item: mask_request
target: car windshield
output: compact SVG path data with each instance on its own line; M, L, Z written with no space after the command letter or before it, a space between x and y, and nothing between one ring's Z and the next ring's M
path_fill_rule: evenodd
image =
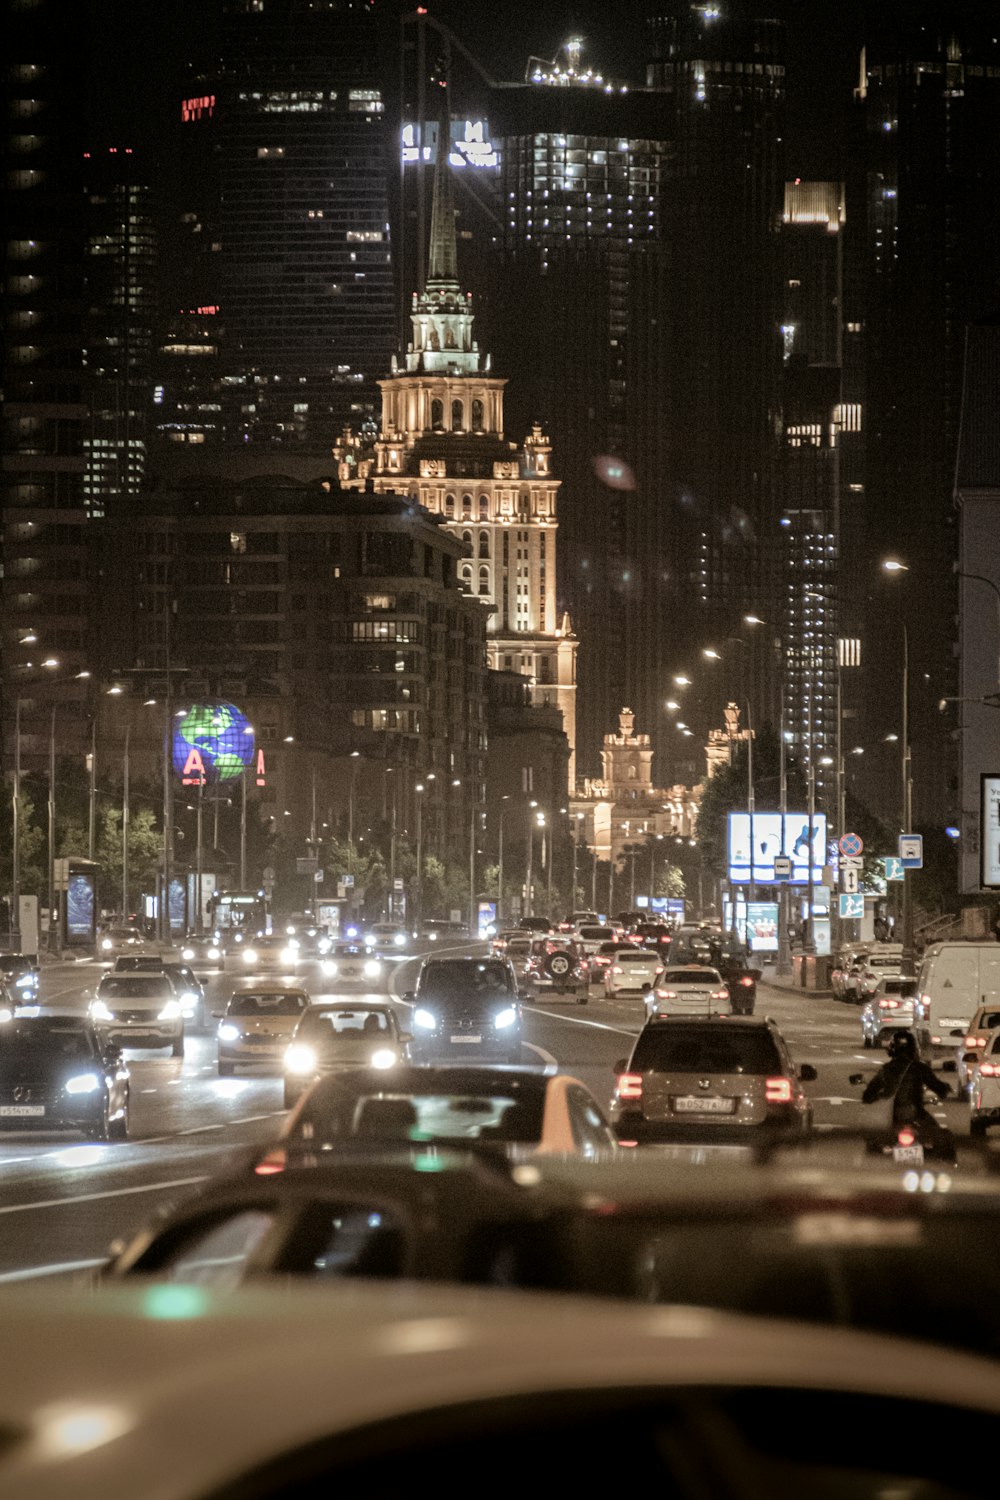
M702 986L722 984L721 977L716 971L703 968L687 968L683 969L671 969L664 972L663 983L684 986Z
M358 1098L347 1122L349 1132L361 1137L432 1142L494 1141L507 1144L536 1142L541 1136L543 1098L541 1091L533 1098L515 1097L500 1084L495 1091L471 1094L439 1093L382 1093ZM338 1133L333 1117L319 1109L304 1109L299 1122L313 1125L313 1140Z
M15 1063L23 1056L41 1053L72 1059L91 1059L94 1055L92 1033L82 1023L69 1019L38 1017L8 1021L0 1027L0 1065Z
M106 976L101 982L98 990L102 998L111 997L158 997L171 990L170 981L166 975L160 973L148 975L135 974Z
M387 1036L391 1028L387 1012L368 1008L333 1010L314 1010L303 1017L296 1034L297 1040L320 1044L335 1040L363 1040L372 1036Z
M274 1016L287 1017L295 1016L305 1009L308 1002L306 996L300 992L248 992L234 995L230 1001L227 1014L231 1016L248 1017Z
M136 971L153 972L165 970L166 966L162 961L154 956L125 956L116 960L116 972L129 972Z
M472 995L502 994L509 992L507 971L502 963L470 960L453 964L445 963L430 965L425 969L420 988L422 996L435 999L463 998Z
M637 1039L629 1069L639 1072L725 1074L729 1073L772 1074L781 1072L781 1058L774 1040L766 1027L738 1028L723 1025L687 1026L669 1024L647 1026Z
M357 944L339 944L333 951L335 957L341 957L345 958L354 957L362 957L365 953L365 949L361 946Z
M184 965L170 964L164 964L163 971L173 978L192 986L198 983L192 970L188 967Z

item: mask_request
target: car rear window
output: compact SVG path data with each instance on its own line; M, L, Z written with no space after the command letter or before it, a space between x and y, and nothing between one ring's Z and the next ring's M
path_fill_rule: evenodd
M702 986L721 983L721 978L716 971L703 968L683 968L667 970L663 976L663 983L682 985Z
M341 1038L347 1040L362 1039L370 1035L385 1035L389 1029L388 1016L383 1012L371 1009L359 1008L347 1010L325 1010L315 1011L304 1016L297 1033L297 1039L321 1042L331 1038Z
M774 1074L781 1071L781 1059L773 1037L765 1027L736 1027L710 1023L702 1026L668 1025L652 1025L645 1028L637 1040L629 1069L638 1072Z
M610 941L614 936L613 929L602 926L583 926L578 929L580 937L585 940L592 941Z
M660 963L661 959L659 954L654 951L641 949L632 949L634 950L618 951L617 956L619 962L640 962L647 965L653 962Z
M516 1099L500 1090L493 1094L384 1095L360 1099L354 1115L353 1130L356 1135L380 1134L383 1127L394 1136L398 1125L401 1137L419 1141L496 1141L504 1143L532 1142L540 1139L542 1119L542 1095L532 1099Z
M245 993L234 995L229 1003L228 1012L230 1016L252 1017L257 1016L275 1016L288 1017L297 1015L306 1008L307 1000L304 994L292 992L276 993Z

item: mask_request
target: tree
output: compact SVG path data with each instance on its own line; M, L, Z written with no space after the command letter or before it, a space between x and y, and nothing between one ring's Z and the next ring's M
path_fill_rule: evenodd
M721 767L704 782L696 833L705 867L718 879L724 879L727 873L728 849L728 813L748 810L748 762L746 741L734 744L732 764ZM753 748L753 776L755 812L780 811L780 769L781 749L777 735L770 725L766 725L755 738ZM787 806L795 811L806 808L808 796L804 776L796 760L790 757L786 761Z

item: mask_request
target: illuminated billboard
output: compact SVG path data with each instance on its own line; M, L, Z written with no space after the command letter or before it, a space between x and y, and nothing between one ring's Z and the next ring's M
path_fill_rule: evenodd
M733 884L769 884L780 883L807 884L809 880L810 819L808 815L800 812L778 813L754 813L752 835L750 813L731 812L728 819L728 879ZM826 816L815 812L812 821L812 877L815 884L821 882L827 839ZM775 855L785 855L792 860L791 873L787 881L776 882L774 863Z
M488 123L482 120L453 120L451 122L451 148L448 161L452 167L497 168L500 161L490 139ZM420 146L421 134L419 125L406 124L402 132L402 159L405 164L419 159L429 164L436 163L438 144L438 122L433 120L424 121L423 146Z
M991 890L1000 888L1000 774L981 774L980 836L980 886Z
M231 703L215 702L192 705L175 720L172 748L173 769L185 786L212 785L237 779L256 762L253 730L245 715Z

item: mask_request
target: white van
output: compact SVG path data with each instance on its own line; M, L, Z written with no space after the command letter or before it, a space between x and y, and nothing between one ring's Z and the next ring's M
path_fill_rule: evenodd
M929 1041L934 1057L954 1057L956 1048L966 1032L973 1016L981 1005L1000 1003L1000 942L947 941L933 944L925 951L919 972L917 991L920 1003L928 1015Z

